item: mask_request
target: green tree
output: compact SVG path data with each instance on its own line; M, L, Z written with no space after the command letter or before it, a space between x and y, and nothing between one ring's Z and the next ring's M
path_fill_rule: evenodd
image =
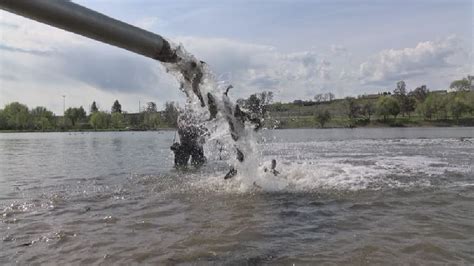
M265 91L263 92L250 95L249 98L245 99L239 99L237 100L237 104L246 109L248 109L253 116L263 118L267 112L267 109L269 105L273 102L273 92L269 91Z
M454 119L458 122L460 117L465 113L469 112L470 109L468 104L467 104L463 98L458 95L456 95L450 99L447 105L447 107Z
M416 109L416 105L417 103L414 97L408 97L408 95L404 101L404 108L406 115L407 113L410 118L411 113L415 111Z
M265 106L266 106L272 103L273 101L273 92L269 91L263 91L265 92L258 93L257 96L259 99L261 104Z
M4 110L0 109L0 130L3 130L8 129L7 118L5 114Z
M155 102L148 102L146 106L145 112L157 112L157 106Z
M162 126L162 122L160 113L156 112L145 112L144 117L144 126L148 129L156 129ZM171 127L176 127L176 125L177 123L175 119L174 122L168 123L166 124Z
M118 100L114 100L116 101L114 102L111 110L112 113L122 113L122 110L121 105Z
M462 79L453 81L450 85L450 88L455 90L458 91L469 91L471 86L471 79L465 78Z
M436 95L435 100L436 114L438 119L440 118L447 119L448 117L448 111L447 107L448 103L448 99L447 95Z
M474 91L469 91L471 92L467 92L465 96L465 100L469 108L468 112L472 115L474 115Z
M325 109L326 110L318 110L318 111L315 116L316 121L320 124L321 128L324 128L324 125L328 122L329 122L331 118L331 114L330 114L329 110Z
M383 96L378 99L376 107L378 115L383 117L384 122L385 120L386 122L389 115L393 115L395 119L400 112L399 102L392 97L388 96Z
M171 127L177 127L177 122L179 114L179 111L178 106L176 103L172 102L167 102L166 101L165 106L163 113L163 116L166 123ZM156 119L157 118L153 119L156 120Z
M445 118L447 118L447 99L448 98L443 95L436 94L434 93L430 93L427 97L423 103L418 105L417 111L421 114L426 118L431 120L435 115L438 119L439 117L440 119L441 115Z
M397 82L397 87L394 91L394 95L406 95L406 85L405 81L402 80L402 81Z
M371 118L371 117L375 112L376 111L375 108L373 101L369 100L366 100L362 102L361 110L361 114L364 115L369 121Z
M433 102L432 98L428 96L425 100L417 105L416 111L426 119L430 119L431 120L435 112L432 101Z
M98 111L99 111L97 105L95 101L94 100L90 108L90 114L92 114Z
M30 124L30 114L26 105L16 102L12 102L14 103L7 104L3 110L4 115L6 119L7 127L9 129L24 130L29 128Z
M345 112L349 119L352 120L353 120L359 116L360 112L360 107L357 103L355 98L351 97L346 97L345 100Z
M112 128L116 129L120 129L124 128L124 115L120 112L115 112L111 114L111 124Z
M73 127L75 127L77 122L84 120L85 120L86 116L86 113L83 107L81 106L78 108L68 108L65 112L65 118L67 118L71 123Z
M110 115L104 112L99 111L94 113L90 116L90 120L89 122L90 124L95 130L100 129L106 129L109 127L110 121Z
M35 129L39 129L43 131L48 129L52 129L54 126L54 114L50 111L48 110L44 107L39 106L31 110L31 115Z
M408 96L406 90L406 84L404 81L400 81L398 82L397 83L397 87L394 91L393 95L396 99L398 101L400 109L400 113L404 116L406 114L411 115L409 114L415 110L415 103L414 99Z
M127 114L129 115L125 116L126 124L135 129L139 128L143 128L144 124L144 118L146 113L144 112L140 112L142 113L131 114Z
M411 97L414 97L418 102L422 102L425 100L429 93L429 91L426 86L427 85L423 85L419 87L418 87L414 90L409 93L410 98Z

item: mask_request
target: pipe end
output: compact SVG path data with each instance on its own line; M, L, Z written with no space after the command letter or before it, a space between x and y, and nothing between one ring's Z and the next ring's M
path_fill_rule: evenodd
M176 52L176 50L172 49L171 46L168 41L164 40L163 39L163 44L162 48L153 58L156 60L163 62L170 63L174 63L178 61L178 56Z

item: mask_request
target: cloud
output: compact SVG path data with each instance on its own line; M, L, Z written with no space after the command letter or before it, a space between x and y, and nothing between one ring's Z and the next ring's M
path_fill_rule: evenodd
M143 95L162 101L183 99L181 92L177 89L178 85L171 75L167 74L159 63L150 59L79 36L20 17L9 14L0 17L0 28L2 32L2 44L0 48L6 52L0 54L1 66L11 66L0 78L5 81L9 77L20 75L20 80L9 79L9 86L18 87L29 87L33 81L39 87L67 87L69 91L87 86L88 91L102 91L113 95L117 94L134 96ZM223 38L208 38L184 36L176 39L183 44L185 48L209 64L221 83L233 84L236 89L232 91L233 97L245 97L253 93L264 90L276 91L277 98L285 100L317 93L336 82L333 78L338 76L334 71L332 63L323 55L311 50L287 53L279 51L276 47ZM143 27L152 27L157 21L153 18L146 18L135 23ZM2 22L8 26L2 26Z
M176 89L178 86L176 82L164 72L159 63L151 59L132 54L128 52L101 45L95 45L91 46L86 46L76 47L73 53L63 53L56 58L53 69L68 77L105 91L128 93L147 93L151 95L157 95L157 89L161 87Z
M178 101L183 98L176 81L166 72L159 62L98 42L6 12L0 11L0 108L8 102L17 101L26 103L30 106L44 105L57 113L62 113L61 95L67 95L67 106L74 106L82 105L86 107L94 100L108 110L114 100L119 99L126 111L138 111L138 101L144 102L155 101L160 107L167 101ZM147 22L152 23L152 19Z
M234 92L239 97L246 96L257 91L266 90L273 90L279 92L280 98L293 98L297 96L304 96L307 89L311 88L316 91L326 83L331 81L333 69L331 62L322 55L312 51L306 51L287 53L280 51L275 47L244 42L230 39L220 38L182 37L178 39L185 47L199 58L207 62L218 76L224 76L236 88Z
M13 24L3 21L2 17L0 17L0 27L7 28L15 29L19 28L19 26L14 24Z
M14 76L16 75L8 74L0 73L0 80L4 80L13 81L19 80L18 77Z
M330 46L330 48L331 52L335 55L345 55L347 52L347 48L345 46L341 45L336 45L334 44Z
M105 91L131 93L148 93L156 96L155 89L160 86L177 87L171 78L167 78L159 63L154 61L108 45L104 44L24 18L7 13L0 15L0 28L2 32L2 43L0 49L6 52L0 55L3 65L15 65L37 80L42 80L38 74L44 75L41 70L46 69L50 72L59 74L69 79L92 86ZM21 53L26 56L9 56L7 53ZM51 80L51 83L56 83L60 80Z
M11 47L6 45L0 44L0 50L4 50L5 51L23 53L37 55L43 56L50 55L51 53L46 51L36 50L26 49Z
M3 46L19 49L46 52L56 52L61 50L65 46L86 44L88 40L78 35L62 30L16 15L0 10L0 21L1 41Z
M382 84L398 80L416 77L426 75L430 73L434 73L447 68L453 68L458 65L449 60L463 52L459 40L453 36L440 41L432 41L420 42L413 48L406 48L398 50L392 49L382 51L367 61L360 64L360 83L367 84L373 83L378 84Z
M443 40L422 42L412 48L383 50L367 60L359 54L354 55L353 47L348 44L351 52L345 46L339 45L325 46L326 50L317 50L313 48L285 51L271 45L265 45L237 39L192 36L173 37L198 58L208 63L221 84L232 84L236 88L230 92L233 98L244 97L261 90L273 90L277 100L289 101L313 96L318 93L333 92L339 97L364 93L361 88L377 91L376 84L387 84L399 79L421 77L441 83L440 72L462 66L468 71L464 63L468 57L458 58L460 53L459 41L455 38L447 38ZM160 107L166 101L175 101L184 98L172 76L165 72L163 67L157 62L147 58L61 30L14 15L0 11L0 29L1 33L0 56L1 72L0 79L2 97L0 104L14 100L21 100L28 95L28 104L44 105L44 101L58 107L57 112L61 112L62 105L46 98L67 93L68 103L85 106L95 99L105 106L114 99L119 99L126 111L131 105L138 106L137 102L156 101ZM145 17L136 21L135 25L150 29L165 23L153 17ZM443 79L450 79L444 75Z
M144 17L139 19L132 24L140 28L148 30L153 30L151 29L158 25L163 26L167 25L166 24L166 23L157 17L155 16L151 17Z

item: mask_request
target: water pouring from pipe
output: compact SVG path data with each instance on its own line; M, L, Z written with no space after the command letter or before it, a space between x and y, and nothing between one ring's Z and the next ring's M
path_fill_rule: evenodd
M230 164L240 164L255 151L250 143L254 130L260 129L261 123L259 119L253 118L232 102L228 94L231 87L219 88L216 79L205 62L199 60L189 53L181 46L175 45L161 36L112 18L69 1L58 0L42 1L32 1L0 0L0 8L13 13L99 41L154 59L163 63L169 73L175 76L187 98L185 109L187 120L182 122L183 127L197 127L206 128L205 132L207 139L218 139L225 147L234 151L236 160L231 160ZM226 177L230 178L237 174L237 169L233 166ZM216 129L223 130L221 125L228 125L226 134L218 133ZM197 144L192 150L200 149Z

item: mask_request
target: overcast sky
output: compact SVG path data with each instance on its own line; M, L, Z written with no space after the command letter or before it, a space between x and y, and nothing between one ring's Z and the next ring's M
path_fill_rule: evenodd
M158 1L154 0L75 0L79 4L159 34L176 43L181 43L198 58L208 63L218 79L234 85L233 97L245 97L255 92L270 90L274 92L276 100L310 99L317 93L334 92L337 98L394 89L397 80L405 80L409 89L425 84L432 90L447 88L451 81L473 73L473 17L474 9L472 0L263 0L256 1L226 0L213 1L191 0ZM121 101L124 111L137 112L139 103L154 101L161 107L167 101L183 101L183 96L174 80L158 62L2 11L0 11L0 108L11 101L19 101L31 107L44 106L62 115L62 95L66 95L66 106L84 106L87 110L94 99L102 110L109 110L115 98Z

